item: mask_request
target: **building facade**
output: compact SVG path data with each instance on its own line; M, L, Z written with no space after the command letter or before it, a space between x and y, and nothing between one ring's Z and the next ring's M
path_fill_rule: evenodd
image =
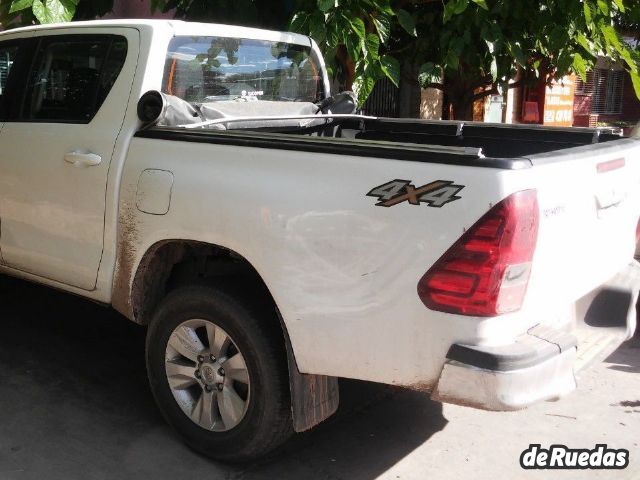
M640 119L640 102L636 96L630 76L618 65L612 64L603 59L598 62L595 69L587 73L587 82L577 81L574 108L574 126L613 126L622 128L626 131L631 129Z

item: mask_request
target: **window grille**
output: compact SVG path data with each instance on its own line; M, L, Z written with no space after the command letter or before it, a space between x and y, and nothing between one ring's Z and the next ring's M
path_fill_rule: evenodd
M624 78L624 71L620 70L595 69L593 73L593 91L591 112L595 114L622 114Z

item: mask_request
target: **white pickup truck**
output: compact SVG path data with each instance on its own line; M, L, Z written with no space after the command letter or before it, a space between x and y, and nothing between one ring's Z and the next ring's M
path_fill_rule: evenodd
M326 70L315 42L301 35L219 25L163 21L103 21L18 29L0 34L0 271L110 305L131 320L148 326L146 358L151 389L164 416L190 446L218 459L240 461L263 455L281 445L293 432L307 430L331 415L338 406L338 376L380 382L431 392L434 399L491 410L516 410L538 401L557 398L575 388L574 371L633 335L640 269L633 259L640 208L640 142L598 130L377 118L357 115L350 94L331 95Z

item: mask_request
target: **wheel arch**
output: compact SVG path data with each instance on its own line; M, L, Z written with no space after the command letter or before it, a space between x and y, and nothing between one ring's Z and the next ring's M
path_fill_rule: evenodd
M290 388L294 428L297 432L308 430L333 414L337 409L339 401L338 378L321 375L302 374L298 369L288 332L275 300L262 276L246 258L233 250L222 246L194 240L171 239L158 241L149 247L142 256L133 274L126 304L128 313L118 309L136 323L147 325L151 319L155 308L165 295L178 285L188 282L237 279L253 295L259 294L267 307L273 308L273 315L264 315L269 321L278 322L273 328L279 328L285 345L289 372Z

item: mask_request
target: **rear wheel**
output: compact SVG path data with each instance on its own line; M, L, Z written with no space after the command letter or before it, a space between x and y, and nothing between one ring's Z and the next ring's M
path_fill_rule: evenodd
M287 367L282 336L267 319L262 318L231 293L209 286L186 286L171 292L160 304L151 322L147 336L147 367L151 388L160 409L167 420L192 448L213 458L230 461L243 461L263 456L283 443L292 432Z

